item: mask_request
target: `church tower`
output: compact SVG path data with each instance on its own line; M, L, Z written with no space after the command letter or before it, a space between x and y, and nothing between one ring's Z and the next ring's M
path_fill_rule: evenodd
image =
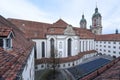
M84 15L83 13L82 18L80 21L80 28L82 28L86 29L87 22L85 18L84 19Z
M90 28L93 33L97 35L103 34L102 33L102 23L101 19L102 21L102 17L101 14L98 12L98 8L96 6L95 11L95 12L92 17L92 26Z

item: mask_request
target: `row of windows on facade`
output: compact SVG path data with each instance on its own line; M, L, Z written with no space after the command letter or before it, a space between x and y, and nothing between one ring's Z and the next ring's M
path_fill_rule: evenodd
M50 40L50 46L51 50L50 48L51 52L51 57L55 57L54 53L55 55L55 42L53 38L51 39ZM68 47L67 52L68 50L68 56L71 56L72 44L72 39L70 37L67 42L68 42L67 49ZM81 51L81 47L83 47L83 51L85 51L85 45L86 47L86 50L88 50L88 42L86 40L86 45L85 44L84 46L85 42L84 40L83 43L83 44L82 46L81 43L83 42L80 41L80 53ZM41 44L42 50L41 48L42 52L42 57L45 57L45 42L42 42ZM59 49L60 48L62 48L62 45L60 41ZM89 40L89 51L91 47L90 43L91 43ZM35 54L36 52L36 47L35 49ZM36 56L36 54L34 55ZM35 57L35 58L36 58L37 57Z
M75 65L74 61L72 64L68 63L69 64L63 64L63 68L64 67L68 65L69 66L73 65L71 66L75 66ZM62 65L61 64L57 64L57 67L61 67ZM41 68L44 68L45 66L46 65L41 65ZM50 66L48 63L47 65L48 69ZM78 62L75 63L78 64ZM36 66L36 68L37 68L37 67Z
M9 37L9 39L0 39L0 47L7 49L13 48L12 47L12 41Z
M96 41L96 43L102 43L107 44L105 43L112 44L110 43L116 44L118 42L114 41ZM120 45L120 42L119 43Z
M117 46L113 46L114 50L116 47ZM111 46L107 46L109 49L110 47L111 49ZM102 45L101 45L99 45L101 48L102 46ZM103 47L107 47L106 46L106 45L103 46ZM98 46L98 45L95 46L99 47ZM119 48L120 50L120 45Z
M116 51L112 51L108 50L108 52L107 50L103 50L105 52L107 52L111 53L111 52L115 54L118 52ZM102 50L103 49L99 49L101 52ZM98 50L97 48L96 50ZM120 52L119 53L120 55Z

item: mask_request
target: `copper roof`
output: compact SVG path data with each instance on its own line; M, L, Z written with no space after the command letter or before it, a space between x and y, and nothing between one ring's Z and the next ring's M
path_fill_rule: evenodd
M14 80L16 77L22 75L20 74L19 74L24 68L25 63L26 65L26 61L29 56L34 45L35 44L31 41L28 41L24 36L23 32L20 31L17 27L7 20L1 16L0 17L0 21L1 29L5 30L6 33L12 30L14 34L14 36L12 40L13 48L10 50L5 50L1 48L0 49L0 79L1 77L4 78L6 80ZM4 32L1 32L1 34L4 34Z

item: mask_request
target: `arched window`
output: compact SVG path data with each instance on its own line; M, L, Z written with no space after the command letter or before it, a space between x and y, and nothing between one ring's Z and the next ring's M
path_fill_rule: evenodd
M42 57L45 57L45 42L42 42Z
M36 44L34 47L34 53L35 55L34 56L36 60L37 57L37 53Z
M86 52L88 50L88 48L87 50L88 44L86 40Z
M3 47L3 39L0 39L0 47Z
M54 57L54 40L53 37L50 41L50 47L51 53L51 57Z
M83 42L83 53L84 51L84 40Z
M72 40L70 39L68 39L68 56L71 56L71 52L72 48L71 49L72 45Z
M81 51L81 40L80 42L80 53Z

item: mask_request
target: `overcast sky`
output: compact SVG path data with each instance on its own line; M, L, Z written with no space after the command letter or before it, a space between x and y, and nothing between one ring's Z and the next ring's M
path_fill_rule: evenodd
M99 14L100 12L102 16L102 19L103 33L106 34L114 33L116 29L118 29L120 33L120 0L0 0L0 15L4 16L6 18L15 18L29 20L43 22L49 23L53 23L57 21L57 20L61 18L62 19L68 23L74 26L79 27L79 23L82 15L84 12L85 17L87 21L87 27L88 29L92 22L91 20L92 16L95 11L96 5L96 3L99 10Z

